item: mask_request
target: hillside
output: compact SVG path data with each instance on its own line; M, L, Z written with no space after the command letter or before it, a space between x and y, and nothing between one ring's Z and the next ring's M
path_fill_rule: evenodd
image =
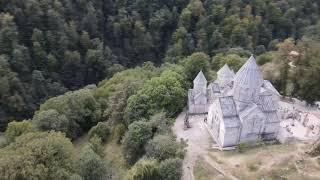
M186 153L186 142L178 140L171 131L175 119L183 110L187 103L187 91L191 86L194 78L201 69L209 81L215 80L217 71L226 63L236 72L251 55L255 56L265 79L270 80L275 87L283 96L296 98L312 105L320 99L320 20L320 2L316 0L242 0L167 0L161 1L125 0L0 0L0 177L7 179L76 179L178 180L182 175L182 163Z

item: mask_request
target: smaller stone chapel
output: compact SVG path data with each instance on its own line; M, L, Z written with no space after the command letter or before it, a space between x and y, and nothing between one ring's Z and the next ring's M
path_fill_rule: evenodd
M189 114L203 114L208 113L206 122L210 133L218 145L222 148L235 146L240 143L253 143L260 139L265 140L269 140L276 139L280 125L280 120L278 116L277 104L280 98L280 94L269 81L264 80L255 59L252 55L236 74L229 68L227 64L222 67L217 73L217 80L211 83L207 87L207 80L201 70L194 81L194 88L188 91L188 108Z

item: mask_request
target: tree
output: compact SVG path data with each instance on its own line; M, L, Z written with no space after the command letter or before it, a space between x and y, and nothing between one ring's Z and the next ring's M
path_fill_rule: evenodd
M161 162L159 166L159 173L161 177L161 180L176 180L181 179L183 172L182 165L182 160L177 158L175 159L168 159Z
M124 156L128 164L132 165L133 164L144 154L143 147L152 136L152 129L149 123L141 121L136 121L131 124L128 128L128 130L125 135L122 142L122 148Z
M8 13L0 13L0 55L7 54L7 55L11 54L11 53L18 42L18 34L16 25L14 22L14 16L13 16Z
M300 98L305 99L308 104L312 104L320 98L319 76L317 75L320 69L320 61L319 63L320 53L319 49L320 47L320 43L309 39L304 40L299 42L298 45L299 52L300 54L295 64L296 68L294 68L293 76L291 76L291 80L294 84L293 94Z
M69 121L65 115L64 114L60 114L57 110L53 109L48 109L50 110L42 111L41 111L35 114L32 120L32 122L35 128L41 131L52 131L50 130L60 131L64 133L66 133L67 137L71 137L72 135L69 131Z
M158 170L158 163L156 160L150 159L143 159L139 161L129 170L125 179L128 180L159 180L160 178L160 176Z
M15 142L0 150L0 176L5 179L46 179L50 180L59 179L68 179L73 174L75 161L74 154L74 149L72 143L63 134L56 132L37 132L33 133L29 133L16 138Z
M63 120L63 114L68 121L69 126L67 134L69 138L75 138L82 134L84 130L89 130L93 126L100 120L101 115L100 104L96 100L94 96L93 97L94 90L89 88L85 88L80 90L72 92L67 92L66 94L55 97L48 100L40 106L39 113L53 109L61 115L61 120Z
M147 143L145 148L146 154L147 157L156 159L160 161L162 161L169 158L173 158L177 157L179 158L183 158L184 152L182 144L178 143L175 139L167 135L160 135L156 136L151 140Z
M110 133L110 128L106 122L98 122L98 124L96 126L92 127L90 131L89 132L89 139L95 136L100 137L103 142L107 142L106 141Z
M33 131L31 122L26 120L19 122L14 121L8 124L8 126L5 132L5 135L7 139L9 142L13 142L15 139L23 134L25 134Z
M294 39L291 38L287 39L283 42L279 44L278 45L279 51L278 49L279 57L279 58L277 62L281 70L280 73L281 91L284 96L289 95L291 91L291 90L288 89L289 78L290 74L289 69L290 69L289 62L293 60L291 55L290 54L291 52L296 50L295 43Z
M196 52L198 53L194 53L183 60L183 64L185 69L185 74L187 75L187 79L189 82L193 82L192 81L201 70L205 73L203 74L207 74L209 69L209 64L210 58L207 54L200 52Z
M160 77L155 77L150 80L136 95L131 96L128 100L128 104L125 111L124 117L128 125L129 124L142 118L148 119L151 115L159 111L167 112L168 116L172 116L176 114L183 108L185 101L186 94L183 85L184 77L177 73L171 70L163 71Z
M80 155L80 158L77 163L78 174L85 180L100 180L111 179L110 174L109 174L107 165L104 160L95 153L89 146L85 146Z
M229 67L235 71L238 71L243 64L245 63L246 59L247 58L242 57L237 54L228 54L220 53L215 56L214 56L212 61L213 67L215 70L219 70L224 64L228 64Z

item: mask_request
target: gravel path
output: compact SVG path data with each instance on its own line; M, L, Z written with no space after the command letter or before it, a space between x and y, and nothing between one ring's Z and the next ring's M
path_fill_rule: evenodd
M184 160L183 167L183 171L184 171L183 175L182 180L194 180L193 170L195 166L197 160L201 157L207 162L221 174L229 179L237 179L229 173L224 171L224 169L219 166L217 162L216 162L208 156L208 150L213 144L212 138L210 136L205 126L203 121L206 116L204 115L199 115L190 117L189 120L191 128L187 129L184 129L184 119L186 114L185 111L178 116L172 129L178 139L182 139L186 140L188 145L187 148L187 152Z
M194 116L190 118L190 122L191 128L185 130L184 128L184 124L185 112L182 112L178 117L172 129L173 131L176 135L178 139L182 139L187 140L188 145L187 150L186 156L184 160L183 167L184 172L182 180L194 180L193 173L193 169L198 158L207 154L208 151L207 151L210 146L210 137L207 131L203 125L202 123L205 116Z

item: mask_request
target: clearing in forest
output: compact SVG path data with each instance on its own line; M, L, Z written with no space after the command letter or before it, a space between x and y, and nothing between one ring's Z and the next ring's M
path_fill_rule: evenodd
M256 180L254 179L275 180L273 179L313 180L320 179L320 158L316 157L311 157L304 152L311 148L310 144L300 142L296 142L291 144L282 144L266 145L262 144L256 147L242 147L241 152L239 150L223 151L214 150L212 147L214 143L203 123L204 116L191 116L189 119L191 128L187 129L184 129L184 123L185 111L177 117L173 130L178 139L182 139L186 140L188 145L186 155L184 161L184 171L183 180L201 180L224 179Z

